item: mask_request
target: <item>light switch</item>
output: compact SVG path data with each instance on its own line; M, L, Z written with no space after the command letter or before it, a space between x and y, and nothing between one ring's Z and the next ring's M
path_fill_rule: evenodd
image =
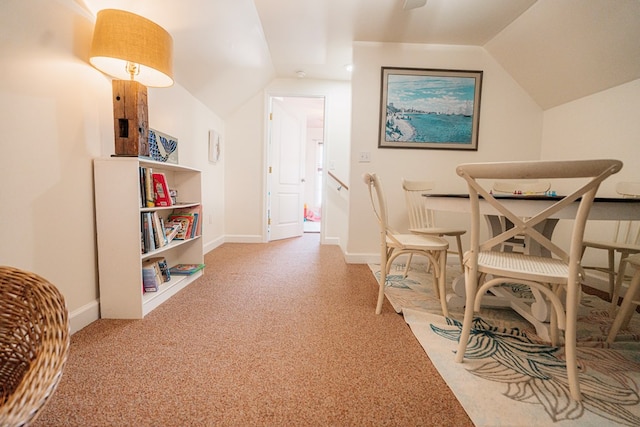
M358 162L361 163L367 163L371 161L371 156L370 152L359 152L358 158Z

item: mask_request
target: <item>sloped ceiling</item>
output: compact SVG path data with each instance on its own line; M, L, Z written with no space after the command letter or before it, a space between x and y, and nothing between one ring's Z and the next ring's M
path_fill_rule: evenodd
M640 0L428 0L426 6L408 11L402 10L403 0L153 0L75 0L84 4L94 16L99 9L110 8L128 10L151 19L169 31L174 39L174 58L175 80L220 116L224 118L261 90L274 78L295 78L298 71L304 71L306 78L348 80L351 76L344 66L351 62L352 41L366 41L469 45L484 46L544 110L639 78L640 78Z
M486 43L485 48L533 98L544 110L640 78L640 0L540 0L529 9L503 31Z

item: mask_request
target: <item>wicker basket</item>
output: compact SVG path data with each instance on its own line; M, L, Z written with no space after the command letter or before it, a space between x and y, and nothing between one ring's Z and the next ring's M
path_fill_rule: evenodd
M57 387L68 355L70 338L68 316L64 298L54 285L38 275L10 267L0 266L0 426L14 426L27 425L35 419Z

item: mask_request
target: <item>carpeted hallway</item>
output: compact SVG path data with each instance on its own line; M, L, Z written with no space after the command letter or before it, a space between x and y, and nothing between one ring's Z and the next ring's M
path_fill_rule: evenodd
M428 358L401 315L396 314L386 301L381 316L374 315L377 285L367 265L347 265L338 247L319 245L320 234L311 233L298 238L264 244L225 244L205 256L205 275L142 320L99 320L73 335L69 360L58 390L35 425L40 426L328 426L468 426L472 423Z

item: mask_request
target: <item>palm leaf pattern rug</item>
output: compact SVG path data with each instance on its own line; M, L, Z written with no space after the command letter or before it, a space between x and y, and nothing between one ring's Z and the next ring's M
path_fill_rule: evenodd
M580 381L583 400L577 403L570 398L564 358L564 347L553 347L539 338L530 324L510 309L483 309L475 319L464 363L458 364L453 361L462 325L462 309L450 309L450 318L442 317L439 300L435 296L430 274L425 273L424 266L416 265L403 280L401 273L390 275L385 293L397 312L402 313L417 339L475 424L479 426L640 426L640 314L635 314L628 331L622 331L612 346L605 344L606 335L613 320L608 313L609 304L596 296L584 295L579 314L579 341ZM461 273L459 269L450 268L448 272L449 282ZM379 278L379 265L371 264L370 269ZM526 294L526 289L514 287L513 292Z

